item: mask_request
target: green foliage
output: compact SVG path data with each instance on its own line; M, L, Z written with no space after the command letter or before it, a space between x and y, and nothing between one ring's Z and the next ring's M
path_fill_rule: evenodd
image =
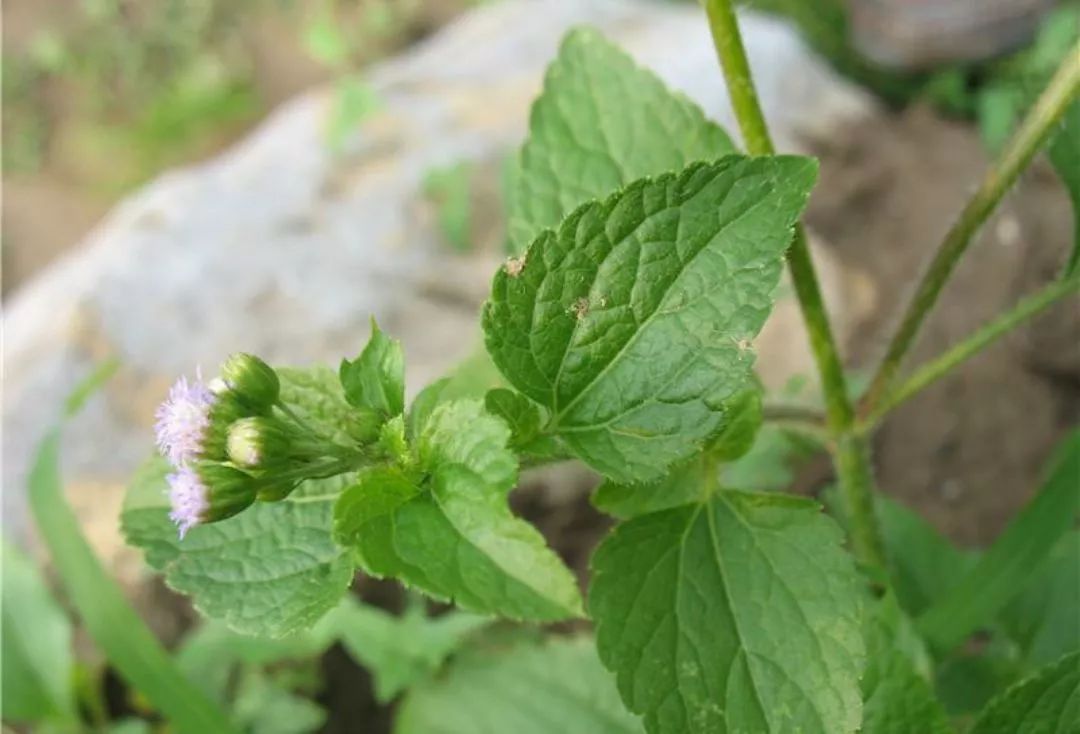
M1080 431L1075 431L1056 451L1046 480L1036 496L1022 511L962 580L942 599L921 615L918 621L920 630L935 647L947 649L961 642L965 637L994 616L1013 598L1033 571L1047 558L1059 539L1075 526L1080 512L1080 494L1077 490L1077 479L1080 475Z
M506 447L511 432L504 422L485 413L480 401L453 401L435 408L415 443L415 467L374 469L361 474L358 482L343 495L335 511L335 534L341 543L355 547L358 562L369 574L398 578L440 599L452 599L464 609L521 619L554 620L580 615L581 605L575 579L531 525L511 515L506 499L517 478L517 460Z
M404 407L404 355L399 342L386 336L372 319L370 340L360 355L355 361L343 360L340 367L340 378L348 403L356 407L369 409L387 418L402 414Z
M350 475L306 481L283 502L258 503L230 520L196 527L181 541L169 520L164 480L167 469L163 461L156 460L142 470L128 491L121 526L128 542L145 550L148 562L163 572L170 587L191 596L197 608L208 616L225 620L236 631L254 635L284 636L310 626L339 601L352 579L353 567L347 551L334 543L331 533L333 506L339 495L353 481ZM327 435L341 435L350 409L333 372L325 368L306 370L280 370L283 400L297 407L305 421Z
M622 484L607 479L598 487L592 497L592 503L598 509L619 519L626 519L676 507L698 500L704 499L708 489L715 481L716 465L702 454L685 463L674 467L660 479L638 484Z
M1080 730L1080 653L1072 653L1045 667L1035 674L991 701L971 729L969 734L1074 734Z
M422 603L413 600L401 616L395 616L375 607L355 604L343 605L334 616L346 650L369 670L373 676L376 700L386 704L403 692L434 677L449 657L461 647L463 643L491 621L487 618L452 610L437 617L427 617Z
M3 712L5 720L14 722L71 721L74 717L72 626L29 559L4 542L0 547L2 567L3 599L0 608L0 654Z
M510 447L518 449L526 446L540 435L541 428L541 416L538 407L521 394L505 388L498 388L488 392L485 396L484 405L487 412L503 420L511 430Z
M840 530L811 501L782 495L721 491L708 501L641 516L620 525L596 552L589 605L597 627L597 646L603 663L616 673L620 693L630 709L643 715L649 732L695 732L794 731L835 734L857 731L860 719L859 677L863 662L858 582L851 559L842 551Z
M1018 644L1025 662L1032 667L1044 665L1054 661L1061 653L1080 650L1080 625L1076 624L1080 616L1080 531L1073 530L1060 539L1045 563L1028 578L1015 597L1002 611L1000 619L1010 638Z
M864 705L861 733L866 734L950 734L953 730L943 708L936 698L930 682L930 660L921 640L891 594L874 602L864 621L864 637L867 649L867 664L861 679Z
M638 720L623 709L610 678L597 659L591 638L578 637L561 639L555 638L543 643L522 639L473 651L454 662L444 674L413 689L402 703L395 726L395 734L552 734L556 732L587 732L591 734L640 734L642 727Z
M686 97L669 91L654 74L637 66L630 57L592 30L582 29L569 32L545 78L544 90L532 108L529 133L508 196L510 252L521 255L543 230L556 227L567 215L589 200L603 197L639 179L682 169L695 161L712 160L735 150L727 134Z
M791 231L816 177L816 164L809 159L785 156L753 159L731 156L713 164L694 165L677 175L669 174L636 182L604 201L581 206L554 231L543 232L530 248L519 271L504 267L496 276L483 318L488 348L496 364L515 387L550 411L552 429L578 457L615 481L630 482L656 479L672 464L689 457L723 426L726 402L747 384L753 359L749 345L769 313Z

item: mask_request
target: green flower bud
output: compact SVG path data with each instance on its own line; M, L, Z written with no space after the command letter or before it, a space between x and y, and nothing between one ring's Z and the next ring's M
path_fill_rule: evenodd
M230 391L225 391L217 395L208 413L208 424L203 436L200 457L216 461L225 461L227 457L227 439L230 426L236 421L250 415L251 411L245 404L241 403L238 397Z
M255 501L256 495L255 479L242 471L226 465L209 462L201 462L195 469L207 491L207 504L201 515L201 522L213 522L223 520L233 516L250 506Z
M263 416L243 418L234 422L228 429L227 444L227 453L230 460L240 467L256 469L283 463L289 458L294 437L286 424L275 418Z
M280 381L275 371L265 362L259 358L245 353L238 353L229 357L223 365L221 371L221 377L226 386L243 401L257 410L265 410L277 402L280 392Z

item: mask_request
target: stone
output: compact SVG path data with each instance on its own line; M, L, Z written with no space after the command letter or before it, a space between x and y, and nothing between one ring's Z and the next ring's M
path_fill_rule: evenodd
M619 1L603 2L509 0L477 9L405 54L372 68L368 78L382 103L380 111L362 122L339 153L328 149L325 132L333 91L320 88L288 102L237 146L207 163L167 172L119 205L83 244L13 296L4 315L4 535L25 543L30 535L24 486L34 447L59 414L65 395L98 361L115 354L122 361L120 372L65 430L63 466L70 496L89 521L115 525L116 498L130 473L152 449L152 411L175 376L201 366L211 372L230 351L251 351L276 364L335 363L358 352L367 338L370 315L405 344L410 391L451 367L476 345L478 308L501 256L498 234L466 256L445 247L423 198L422 183L429 169L467 159L490 171L523 139L530 102L565 30L576 23L592 23L736 133L703 14L696 5ZM746 14L744 32L764 108L781 149L799 150L803 139L827 136L830 130L868 114L873 105L863 93L840 80L805 49L792 30L772 19ZM811 368L806 350L789 348L801 328L795 309L784 305L768 328L759 360L771 385ZM845 333L851 321L850 277L826 259L824 281ZM116 533L94 531L96 548L115 563ZM104 519L90 508L111 508Z

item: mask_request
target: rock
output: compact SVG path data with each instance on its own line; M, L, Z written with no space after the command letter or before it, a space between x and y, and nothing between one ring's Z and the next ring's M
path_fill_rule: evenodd
M77 507L111 507L102 523L115 524L116 495L132 470L151 450L152 410L176 375L215 366L232 350L253 351L276 363L336 362L363 346L371 314L406 346L410 390L441 373L474 347L478 308L500 255L489 247L464 257L446 249L423 204L422 183L427 170L464 159L496 171L500 158L522 140L530 102L566 28L580 22L592 23L735 131L702 12L693 4L509 0L480 8L405 55L373 68L369 78L382 102L381 112L363 122L339 155L328 150L324 134L332 90L316 90L285 105L235 148L207 163L165 174L118 206L85 243L13 297L4 316L4 532L25 542L29 533L23 485L34 446L57 416L65 395L99 360L115 353L124 366L65 433L64 472ZM843 83L807 52L790 29L770 19L746 15L744 30L763 104L781 149L799 149L802 136L821 137L838 124L865 115L872 105L862 93ZM787 373L810 370L805 350L770 354L774 340L785 348L800 327L793 309L784 308L770 326L762 366L781 365ZM846 275L830 266L823 278L846 324ZM93 531L99 549L114 559L115 533Z

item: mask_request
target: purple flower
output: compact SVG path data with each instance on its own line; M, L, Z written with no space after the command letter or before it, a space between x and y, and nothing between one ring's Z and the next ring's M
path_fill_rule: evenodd
M180 539L194 526L200 523L209 506L209 491L195 470L184 465L175 473L168 475L167 480L170 486L169 495L171 506L169 517L178 526Z
M204 437L210 425L210 411L217 397L198 377L191 383L184 377L180 377L170 390L168 397L159 407L156 413L156 423L157 445L161 453L179 468L196 458L202 452Z

